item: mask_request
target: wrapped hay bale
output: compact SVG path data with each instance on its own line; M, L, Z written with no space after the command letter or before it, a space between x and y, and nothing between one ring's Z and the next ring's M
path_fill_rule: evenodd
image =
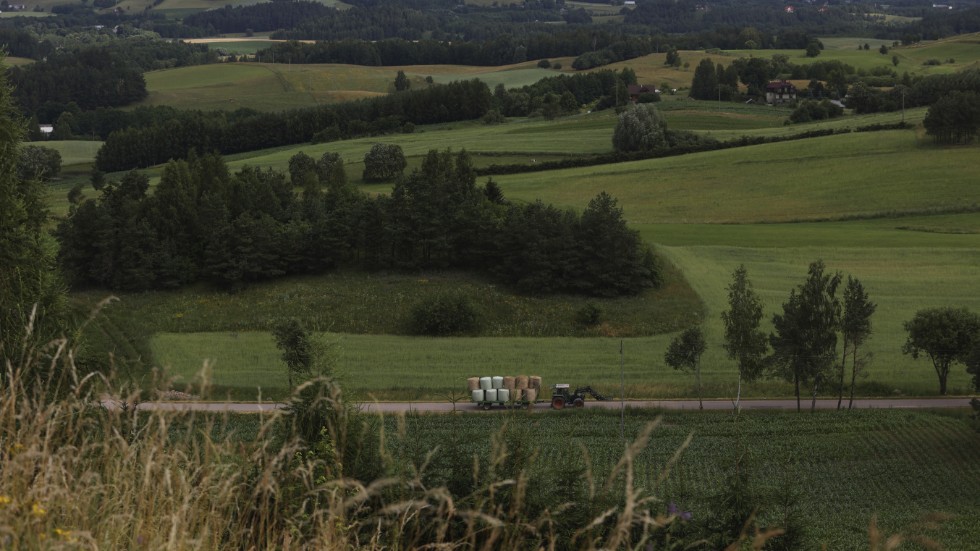
M531 376L529 379L529 387L534 389L540 392L541 389L542 379L540 376Z
M496 389L485 390L485 401L494 402L498 401L498 390Z
M492 377L492 388L495 389L499 389L503 388L503 377L499 376L496 376Z
M477 402L484 402L484 390L480 389L473 389L471 392L472 401Z
M503 384L502 388L510 390L515 390L515 377L511 376L503 376Z
M526 401L531 402L535 402L537 398L538 392L536 389L531 388L524 391Z
M515 377L515 389L528 389L528 376L524 375Z
M510 401L510 390L505 388L497 390L497 400L501 402L506 402Z
M468 391L472 391L480 389L480 377L470 377L467 379Z
M480 389L485 390L490 390L492 387L492 382L491 377L481 377L479 381L480 383Z
M516 401L520 401L523 399L525 390L519 389L515 389L511 391L511 396L512 400Z

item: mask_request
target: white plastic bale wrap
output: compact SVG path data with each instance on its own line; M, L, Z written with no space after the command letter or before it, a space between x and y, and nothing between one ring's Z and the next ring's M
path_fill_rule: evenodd
M479 380L480 385L480 389L485 390L490 390L492 387L492 381L491 377L481 377Z
M484 395L485 391L481 389L476 389L471 392L472 397L472 401L477 402L484 402Z
M496 389L485 390L485 401L494 402L498 401L498 390Z
M480 389L480 377L469 377L467 380L468 390L472 391Z
M497 397L498 401L503 402L510 401L510 390L505 388L497 390Z
M528 402L532 402L536 401L538 392L536 389L530 388L525 391L525 397Z
M499 389L503 388L503 377L501 376L496 376L492 377L492 388L495 389Z

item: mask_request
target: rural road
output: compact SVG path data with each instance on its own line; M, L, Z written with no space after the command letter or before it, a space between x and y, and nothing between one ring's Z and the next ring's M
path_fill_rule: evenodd
M279 403L162 401L158 402L143 402L138 405L138 409L152 411L202 411L248 413L269 412L283 406ZM950 398L913 398L859 399L854 401L854 407L861 409L911 409L934 408L970 408L970 397ZM417 412L449 413L454 410L453 404L446 402L362 402L363 411L388 413ZM626 408L658 408L672 410L698 410L697 400L634 400L625 402ZM796 399L782 399L760 400L741 400L741 409L791 410L796 408ZM733 408L730 400L705 400L704 410L729 410ZM588 401L585 408L619 409L620 401L611 400L603 402ZM455 405L455 411L484 413L471 402L460 402ZM817 400L817 409L836 409L837 399ZM532 409L540 411L551 410L548 402L540 402ZM800 405L805 409L810 409L810 400L803 400ZM496 407L489 411L499 411L504 408ZM103 404L110 405L112 401L104 400Z

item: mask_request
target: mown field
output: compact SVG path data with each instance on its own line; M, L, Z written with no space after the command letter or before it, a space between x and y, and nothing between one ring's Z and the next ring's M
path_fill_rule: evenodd
M869 527L874 517L885 536L898 534L927 536L941 543L945 549L971 549L980 535L980 504L975 497L980 489L980 465L973 459L980 450L980 436L960 420L932 414L891 410L881 411L828 412L809 415L746 412L737 417L726 414L665 414L636 461L636 484L661 497L663 506L672 501L693 515L693 523L709 518L739 459L749 478L750 500L758 505L761 525L786 524L786 517L795 517L805 528L804 549L869 549ZM600 488L624 449L619 435L619 412L568 411L551 413L448 416L426 416L386 419L388 449L396 456L420 460L427 451L465 441L467 452L486 460L490 453L490 435L502 430L504 442L532 441L537 450L532 470L571 472L591 466L592 477L571 477ZM630 440L658 415L654 412L627 410L625 433ZM689 435L693 437L664 481L660 479L672 457ZM555 494L557 500L562 492L550 487L530 490ZM931 514L941 522L923 522Z
M492 88L501 83L510 88L531 84L545 77L561 74L554 70L538 68L535 62L499 67L482 67L439 65L428 65L397 67L375 67L328 64L259 63L245 62L186 67L147 72L145 76L149 94L147 99L135 105L160 105L207 110L249 108L268 111L276 111L368 97L393 91L394 80L399 70L403 70L416 88L426 87L427 76L439 83L480 78ZM243 39L247 49L253 50L260 44L254 40ZM233 50L236 43L221 42L213 46Z

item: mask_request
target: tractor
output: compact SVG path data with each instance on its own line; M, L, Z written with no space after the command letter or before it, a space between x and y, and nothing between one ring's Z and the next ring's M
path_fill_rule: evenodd
M552 387L552 396L551 407L554 409L562 409L567 405L578 408L583 407L585 402L586 395L590 395L597 400L602 401L607 400L607 398L595 391L590 386L578 387L572 392L569 384L554 384Z

